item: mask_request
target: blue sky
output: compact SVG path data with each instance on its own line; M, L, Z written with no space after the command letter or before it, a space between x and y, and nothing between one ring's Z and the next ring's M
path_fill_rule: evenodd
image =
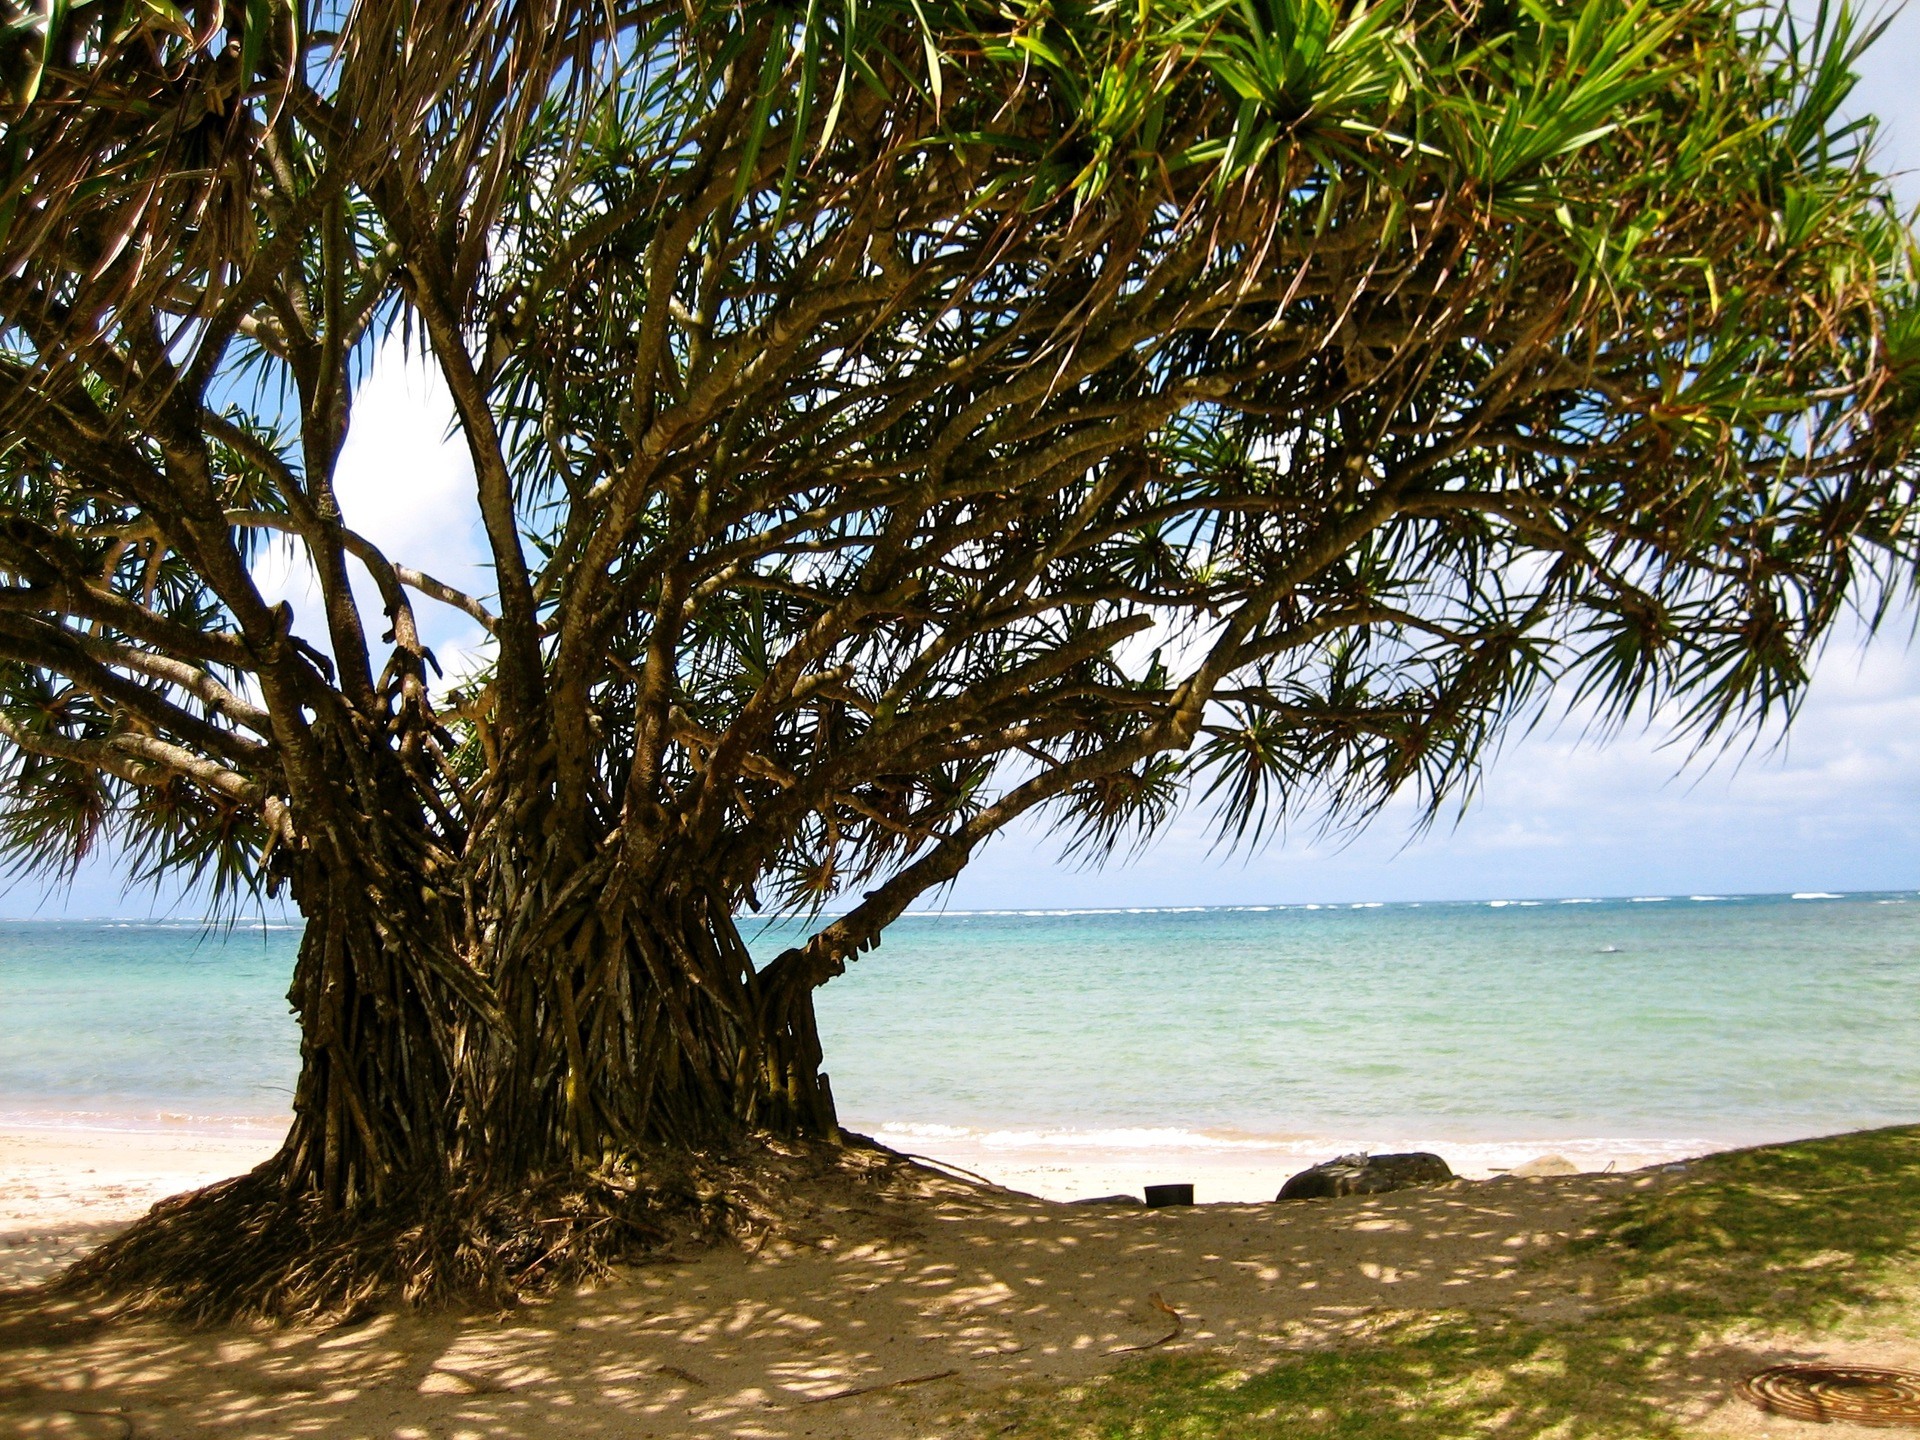
M1603 743L1585 740L1577 719L1510 739L1465 813L1415 835L1409 811L1391 808L1357 837L1291 833L1252 853L1218 854L1198 821L1179 823L1139 857L1094 871L1062 863L1043 826L1003 837L976 860L945 901L956 908L1195 904L1920 888L1920 649L1898 625L1868 644L1852 633L1835 636L1792 732L1741 754L1690 763L1654 733L1630 732ZM421 568L486 589L464 458L441 441L449 409L442 388L393 349L382 355L356 416L340 487L348 522ZM1882 117L1882 168L1895 172L1906 204L1920 204L1920 7L1918 2L1899 15L1866 63L1855 109ZM125 891L111 854L90 861L71 887L50 891L34 880L16 881L0 898L0 916L198 914L194 896ZM440 618L427 638L449 660L480 639L465 621ZM300 608L310 608L306 576L283 562L262 578Z

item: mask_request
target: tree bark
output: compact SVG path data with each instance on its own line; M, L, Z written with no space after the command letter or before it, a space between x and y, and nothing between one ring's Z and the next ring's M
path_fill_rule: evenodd
M684 868L666 883L633 887L609 864L529 869L539 882L502 887L476 903L469 883L457 897L427 869L400 870L378 842L351 851L313 844L294 887L307 923L290 996L302 1030L302 1067L286 1144L254 1174L169 1201L68 1273L70 1286L108 1294L130 1308L213 1322L251 1315L313 1319L400 1301L510 1303L527 1289L601 1273L623 1255L681 1236L745 1232L779 1213L783 1185L765 1181L771 1138L790 1156L840 1145L813 1012L814 973L791 953L756 970L717 888Z
M554 904L551 883L462 913L420 876L374 880L358 867L315 877L297 895L308 922L291 995L302 1030L302 1070L289 1137L276 1165L283 1192L344 1211L426 1191L505 1190L660 1150L724 1147L751 1133L833 1140L838 1132L814 1016L812 984L801 966L778 962L757 971L716 888L687 876L641 900L617 899L619 884L580 887Z

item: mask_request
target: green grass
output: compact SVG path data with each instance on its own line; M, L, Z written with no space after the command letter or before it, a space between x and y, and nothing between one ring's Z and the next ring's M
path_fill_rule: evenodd
M1920 1127L1901 1127L1723 1154L1700 1162L1680 1185L1622 1206L1600 1239L1585 1246L1611 1255L1620 1273L1624 1316L1671 1316L1703 1324L1753 1323L1782 1328L1825 1328L1853 1310L1885 1300L1901 1272L1920 1255Z
M1582 1321L1550 1326L1451 1312L1409 1315L1366 1338L1324 1350L1279 1354L1252 1371L1203 1355L1146 1359L1067 1395L1032 1401L1002 1433L1037 1440L1369 1440L1445 1440L1449 1437L1656 1437L1685 1435L1689 1408L1721 1394L1752 1337L1911 1327L1910 1286L1920 1271L1920 1127L1907 1127L1731 1153L1702 1161L1671 1186L1627 1200L1604 1218L1595 1237L1536 1263L1601 1262L1607 1278L1596 1310Z

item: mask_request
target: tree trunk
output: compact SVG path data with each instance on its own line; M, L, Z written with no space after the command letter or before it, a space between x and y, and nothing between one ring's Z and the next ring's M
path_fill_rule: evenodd
M307 921L289 997L301 1027L301 1069L295 1093L293 1122L274 1168L284 1194L338 1212L382 1203L421 1184L445 1189L457 1151L452 1143L471 1108L460 1073L473 1019L486 1008L483 991L448 944L444 929L417 904L408 915L375 885L336 870L297 894Z
M543 918L492 911L471 928L503 938L506 951L487 965L461 953L455 917L417 903L383 904L379 886L328 878L312 901L291 997L301 1021L303 1068L281 1170L286 1190L341 1208L380 1203L401 1188L517 1185L660 1147L694 1149L730 1143L750 1131L831 1139L836 1125L813 1014L812 989L792 963L756 971L730 915L708 887L689 882L638 905L605 904L591 887Z
M511 1045L495 1045L483 1068L501 1081L482 1137L467 1162L495 1167L502 1176L594 1164L638 1150L721 1146L752 1130L792 1137L833 1137L835 1125L814 1019L811 987L792 984L789 968L757 972L728 910L713 886L686 877L636 903L613 899L620 886L588 891L539 927L545 938L504 958L500 989Z
M302 1066L288 1139L277 1156L252 1175L164 1205L73 1273L146 1307L200 1318L337 1313L391 1297L507 1299L530 1284L594 1271L625 1250L687 1229L725 1227L725 1171L767 1138L837 1145L839 1139L814 1019L811 978L795 951L757 972L716 888L687 875L637 901L632 886L598 882L593 866L480 906L443 895L417 874L397 881L362 864L307 869L295 887L307 924L290 996L302 1030ZM210 1272L207 1246L226 1258Z

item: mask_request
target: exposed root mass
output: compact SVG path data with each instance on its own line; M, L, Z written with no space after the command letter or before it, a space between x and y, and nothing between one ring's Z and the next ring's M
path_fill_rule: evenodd
M877 1147L757 1139L729 1150L639 1157L510 1189L416 1190L392 1202L339 1213L284 1197L271 1162L252 1173L166 1200L122 1234L78 1263L58 1283L65 1292L104 1300L120 1313L156 1315L197 1323L340 1320L395 1306L504 1308L534 1294L607 1276L615 1264L647 1259L678 1246L760 1242L794 1218L815 1213L807 1193L907 1161Z

